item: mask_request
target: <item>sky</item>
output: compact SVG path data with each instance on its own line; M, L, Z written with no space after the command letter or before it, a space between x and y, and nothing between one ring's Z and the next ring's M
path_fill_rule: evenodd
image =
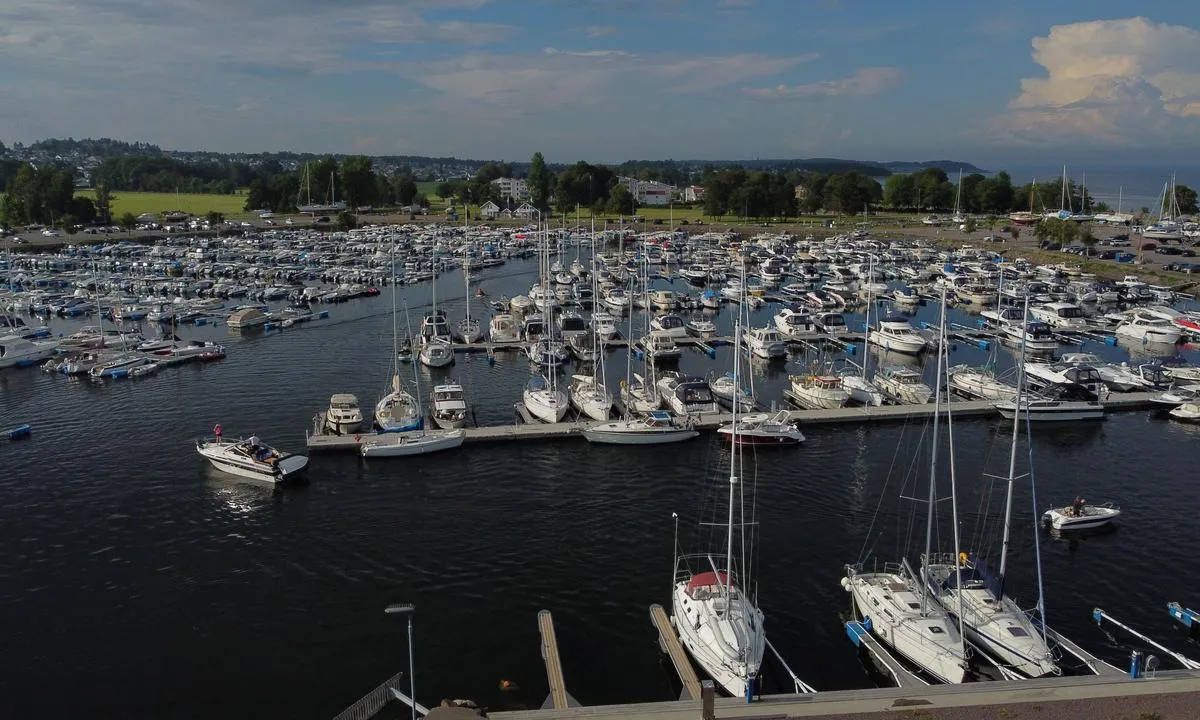
M997 3L875 0L4 0L0 5L0 142L29 142L47 137L110 137L151 142L170 149L406 154L523 161L539 150L550 162L831 157L882 161L952 159L980 164L1080 162L1101 156L1109 163L1170 162L1200 158L1200 3L1190 0Z

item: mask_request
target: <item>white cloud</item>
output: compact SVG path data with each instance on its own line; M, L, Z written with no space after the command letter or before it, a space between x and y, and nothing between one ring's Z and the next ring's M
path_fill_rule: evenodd
M1083 22L1052 27L1047 36L1033 38L1033 59L1047 71L1045 77L1022 79L1020 92L1009 104L1009 110L990 124L985 132L1000 134L998 139L1034 144L1061 142L1065 140L1134 146L1166 139L1183 140L1200 128L1200 33L1196 29L1137 18Z
M578 57L634 57L627 52L618 50L571 51L561 50L551 47L547 47L542 50L546 55L566 55Z
M615 33L617 30L616 26L610 25L588 25L582 29L583 33L590 37L598 37L607 36Z
M851 77L835 80L820 81L792 86L782 84L774 87L744 89L745 94L766 99L790 99L794 98L850 96L867 96L874 95L896 86L904 80L905 74L902 69L891 67L868 67L859 69Z

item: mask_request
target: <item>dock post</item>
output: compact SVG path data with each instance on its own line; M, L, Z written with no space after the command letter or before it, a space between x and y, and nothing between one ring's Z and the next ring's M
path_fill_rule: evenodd
M701 682L702 720L715 720L715 686L712 680L707 679Z

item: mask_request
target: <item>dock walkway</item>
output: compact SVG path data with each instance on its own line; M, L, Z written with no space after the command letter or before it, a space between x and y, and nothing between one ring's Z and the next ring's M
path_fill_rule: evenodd
M701 686L695 671L680 642L663 607L658 603L650 605L650 617L652 623L658 631L660 645L670 658L675 668L682 685L681 699L692 700L699 700L701 696Z

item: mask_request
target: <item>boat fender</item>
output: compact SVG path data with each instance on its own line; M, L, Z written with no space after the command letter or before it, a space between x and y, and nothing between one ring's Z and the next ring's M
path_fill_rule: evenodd
M856 355L857 349L857 344L847 343L846 346L846 353L852 356Z

